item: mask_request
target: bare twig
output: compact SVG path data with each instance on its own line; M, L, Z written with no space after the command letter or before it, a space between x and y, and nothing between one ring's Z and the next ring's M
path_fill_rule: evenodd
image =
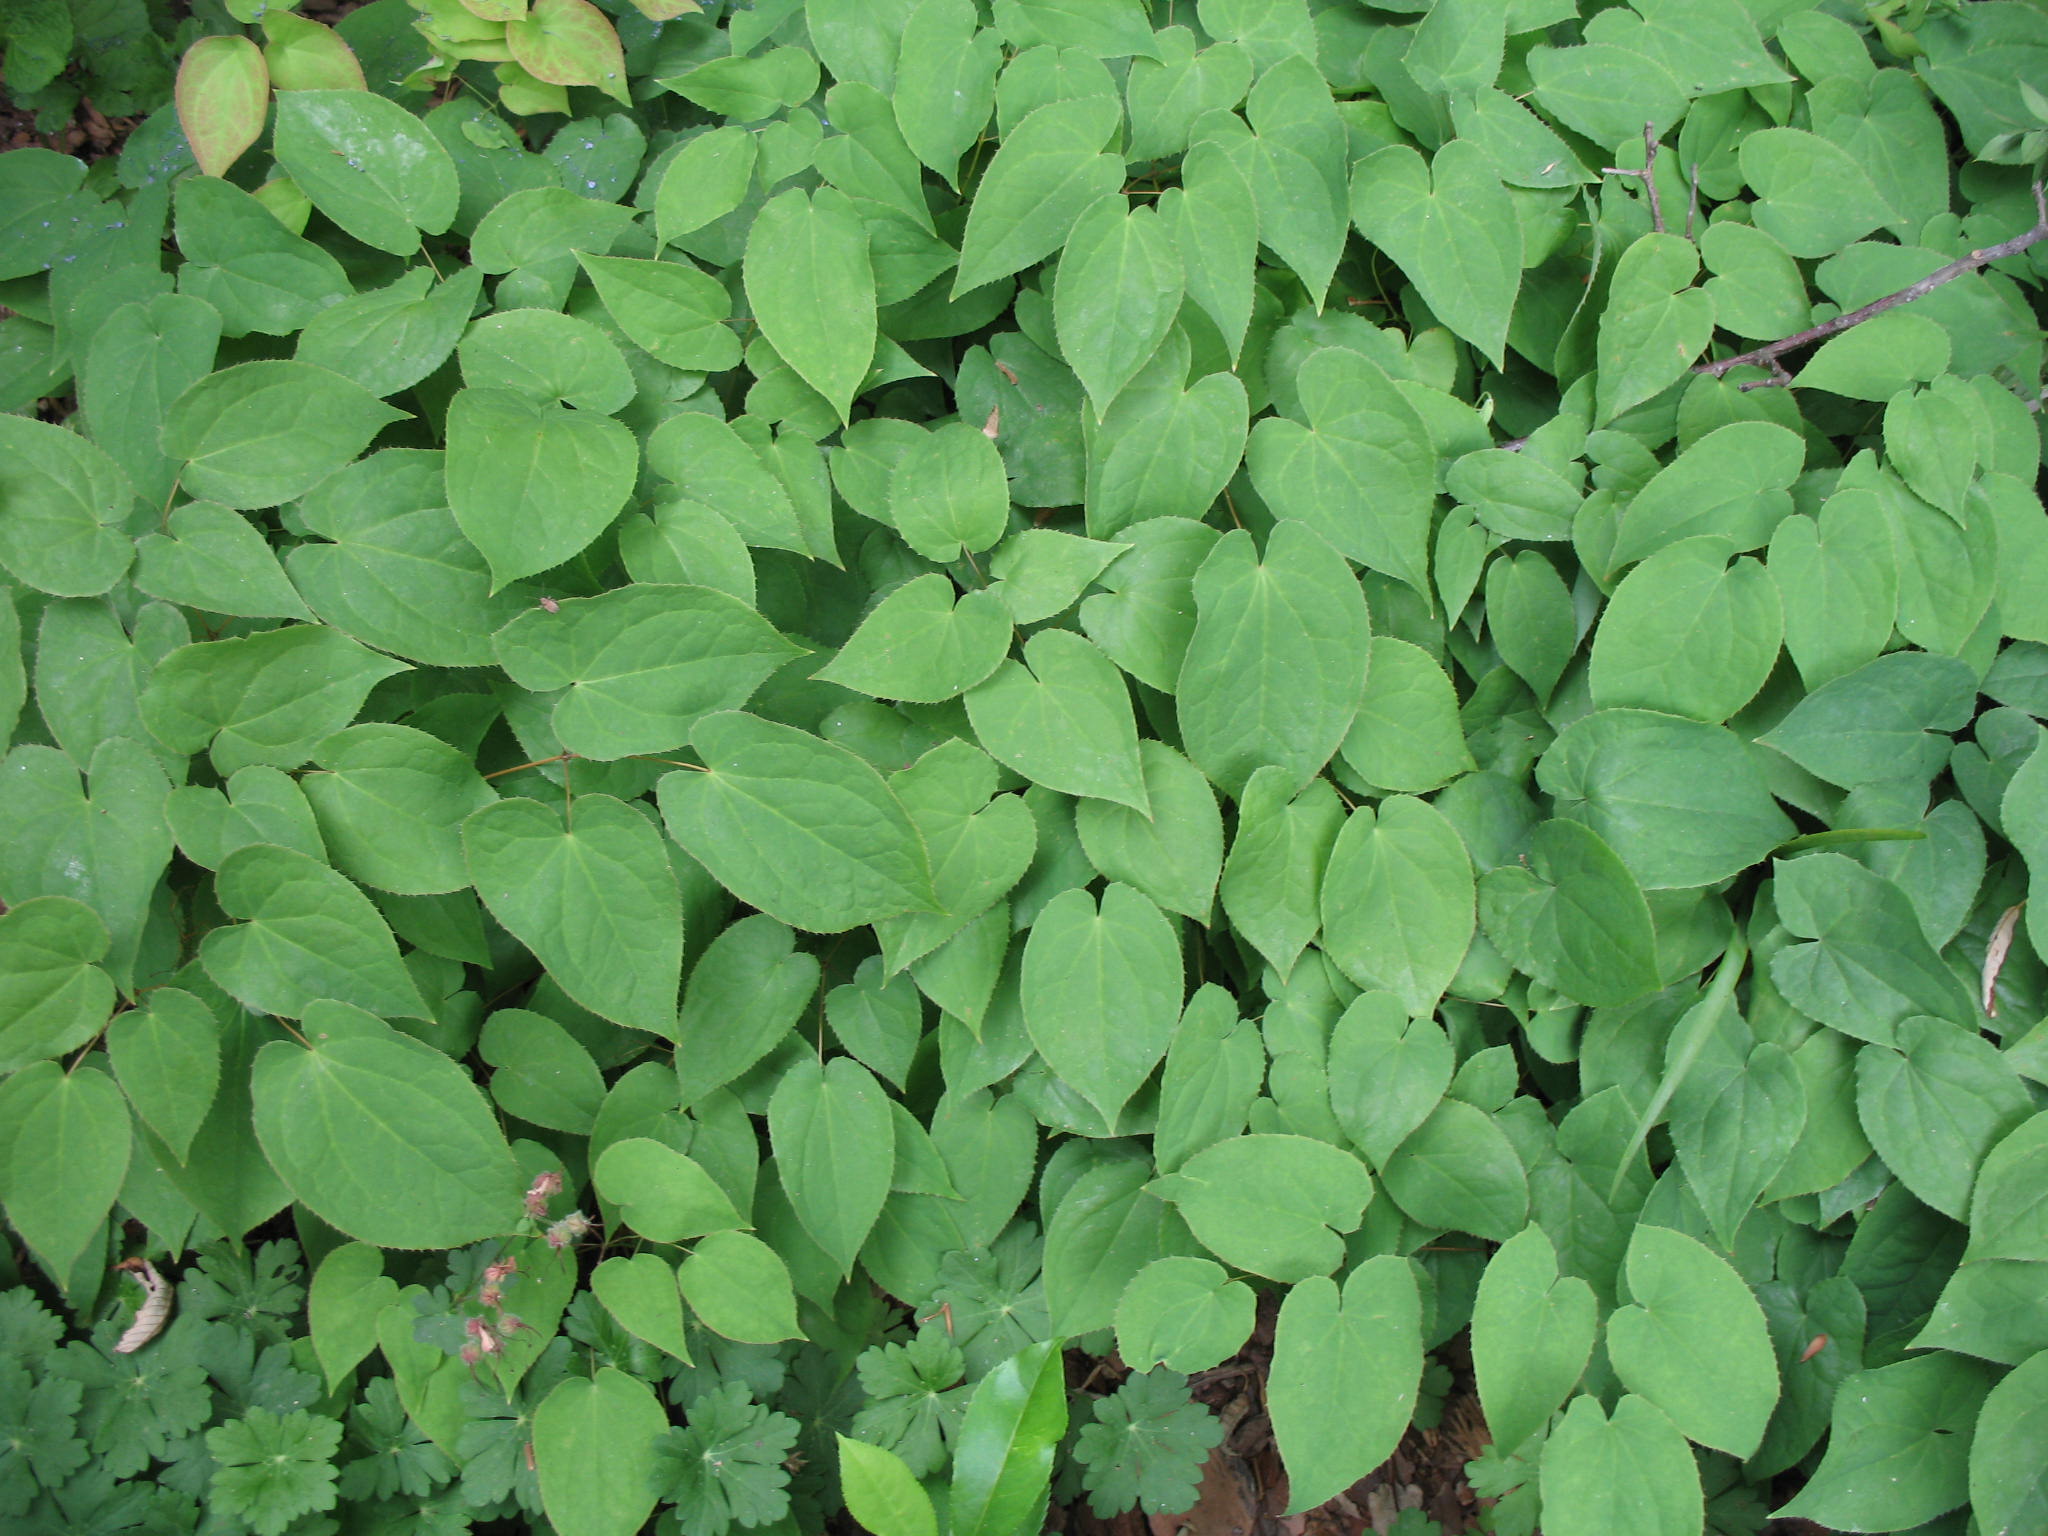
M1659 145L1655 123L1645 122L1643 134L1646 160L1645 167L1640 171L1610 166L1601 168L1603 174L1639 177L1645 185L1655 233L1666 233L1659 194L1654 177L1654 164ZM1688 239L1692 221L1688 218Z
M2048 237L2048 193L2039 181L2032 187L2038 215L2036 226L2021 234L1992 246L1974 250L1900 290L1796 334L1737 355L1693 366L1691 372L1719 378L1738 366L1761 365L1772 369L1772 378L1744 383L1742 389L1788 385L1794 380L1779 361L1780 355L1827 339L1876 316L1913 301L1962 276L2021 253Z

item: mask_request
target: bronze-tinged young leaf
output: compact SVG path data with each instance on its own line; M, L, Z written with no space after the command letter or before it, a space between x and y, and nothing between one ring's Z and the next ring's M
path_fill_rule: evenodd
M248 38L237 33L202 37L187 50L179 68L175 95L178 120L202 175L221 176L262 135L271 82L261 49Z

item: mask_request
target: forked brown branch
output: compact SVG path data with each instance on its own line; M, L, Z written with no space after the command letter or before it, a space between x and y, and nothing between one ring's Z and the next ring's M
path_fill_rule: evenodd
M1695 365L1690 372L1719 377L1740 366L1759 365L1772 369L1772 378L1747 382L1742 389L1783 385L1793 382L1793 377L1778 360L1783 354L1828 339L1859 324L1919 298L1952 281L1993 263L2021 253L2048 237L2048 193L2039 181L2032 188L2037 210L2037 225L2011 239L1975 251L1942 267L1902 289L1791 336L1730 357Z

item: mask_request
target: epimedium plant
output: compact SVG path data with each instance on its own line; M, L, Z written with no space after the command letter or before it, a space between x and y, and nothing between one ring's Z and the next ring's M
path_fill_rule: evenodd
M1429 1352L1465 1338L1494 1446L1469 1469L1493 1531L1595 1536L1754 1531L1771 1508L1851 1531L2028 1532L2048 1517L2045 910L2024 900L2048 853L2048 526L2039 503L2045 16L2038 6L1727 0L1193 0L375 1L330 29L278 7L203 18L169 106L98 166L30 150L0 158L2 712L13 722L0 788L0 1199L29 1264L0 1303L0 1513L20 1529L447 1532L504 1519L577 1536L819 1530L842 1506L878 1536L1016 1536L1057 1500L1178 1511L1222 1430L1189 1388L1271 1320L1266 1404L1297 1512L1371 1473L1419 1412Z

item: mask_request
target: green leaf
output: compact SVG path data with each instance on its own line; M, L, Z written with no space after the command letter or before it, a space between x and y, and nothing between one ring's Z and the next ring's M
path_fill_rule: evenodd
M690 1256L678 1268L678 1280L683 1296L706 1327L730 1340L766 1344L803 1336L798 1328L794 1295L785 1263L766 1244L742 1231L715 1232L696 1243Z
M445 502L441 454L416 450L384 450L334 475L299 506L308 530L334 543L305 542L289 552L286 566L295 585L324 622L363 643L432 665L481 666L493 663L490 635L532 601L532 590L518 586L493 595L488 568L481 554L464 538Z
M1005 660L989 679L966 693L964 702L978 742L991 756L1034 782L1063 793L1111 800L1149 815L1134 716L1126 683L1114 664L1096 646L1069 631L1046 628L1025 643L1023 661Z
M1061 351L1084 386L1098 418L1158 349L1179 311L1182 287L1182 264L1170 234L1155 210L1141 206L1128 209L1120 192L1096 200L1076 220L1062 252L1053 298L1053 313Z
M1632 569L1612 594L1593 639L1588 679L1597 707L1638 707L1718 723L1736 713L1762 689L1777 659L1783 622L1778 594L1759 561L1731 558L1730 542L1717 536L1702 536L1667 545Z
M1513 204L1486 153L1465 139L1453 139L1427 161L1406 145L1381 150L1358 162L1350 182L1350 216L1362 233L1407 275L1437 318L1500 366L1522 272L1522 255Z
M960 157L980 138L994 107L996 76L1003 61L1002 38L992 29L981 29L977 10L956 0L923 0L910 6L901 23L900 53L891 53L895 113L903 138L919 160L957 187ZM909 68L894 68L900 60L912 61Z
M1526 63L1535 88L1530 96L1536 105L1566 126L1612 152L1640 142L1646 125L1659 137L1685 113L1686 91L1666 66L1641 52L1603 42L1588 42L1580 46L1556 47L1541 45L1530 50Z
M1261 563L1248 533L1233 532L1217 543L1193 579L1197 619L1177 683L1178 720L1189 755L1214 783L1235 799L1257 768L1270 765L1286 771L1290 792L1298 792L1342 745L1357 713L1369 656L1372 625L1362 592L1344 559L1308 526L1289 521L1276 524Z
M821 1065L815 1057L805 1057L784 1074L768 1104L769 1129L779 1175L804 1228L847 1276L890 1191L894 1152L889 1100L865 1066L841 1056Z
M307 773L299 783L319 825L321 838L338 868L369 886L406 895L450 893L470 885L459 830L463 818L498 799L464 754L442 740L407 726L369 724L350 727L325 740L314 756L319 772Z
M206 1431L206 1445L215 1463L209 1485L210 1504L230 1517L239 1517L261 1536L280 1536L298 1517L334 1507L336 1499L334 1456L340 1442L343 1427L333 1419L300 1410L281 1415L256 1405L246 1416Z
M1608 297L1598 328L1597 419L1608 422L1665 389L1705 350L1715 324L1713 296L1691 286L1699 270L1699 256L1692 243L1675 234L1653 233L1639 237L1623 251L1610 282Z
M244 363L212 373L194 383L169 405L160 437L165 454L182 462L181 483L186 492L241 509L268 508L302 495L359 456L382 428L408 414L388 406L352 380L309 362L273 360Z
M746 123L757 122L781 109L806 101L816 92L820 77L817 59L803 48L779 47L755 57L733 57L711 60L686 73L659 82L715 114Z
M533 1413L531 1442L542 1502L549 1520L563 1536L628 1536L645 1522L656 1504L657 1441L668 1430L668 1415L646 1382L608 1365L592 1377L570 1376L559 1382Z
M119 527L132 508L135 494L127 475L103 449L62 428L16 415L0 415L0 501L7 513L0 521L0 561L15 578L55 596L90 597L107 591L129 567L133 549Z
M331 1004L314 1004L307 1020L312 1049L276 1040L258 1052L251 1082L255 1127L265 1155L304 1205L350 1236L385 1248L452 1248L509 1230L517 1220L525 1181L488 1104L465 1069L435 1048L366 1021L361 1029L328 1037L316 1032Z
M1246 442L1249 406L1243 383L1232 373L1211 373L1187 389L1147 386L1126 391L1104 417L1093 438L1086 498L1089 531L1106 539L1150 518L1199 519L1221 494L1240 464ZM1007 544L1035 536L1028 532L1014 536ZM1044 530L1037 538L1061 537Z
M946 562L990 548L1008 528L1009 496L1002 458L994 443L979 430L963 422L952 422L911 441L889 479L888 517L912 549L929 560Z
M681 899L659 833L647 815L608 795L580 795L564 816L532 799L507 799L479 810L461 824L467 865L479 895L495 918L538 957L569 997L611 1021L669 1037L674 1034L683 931Z
M1174 926L1147 897L1128 886L1114 882L1104 890L1099 907L1087 890L1065 890L1048 902L1031 929L1024 950L1020 997L1031 1040L1053 1071L1091 1103L1110 1124L1164 1056L1180 1014L1183 992L1181 961ZM1102 1020L1116 1018L1116 1029L1104 1030Z
M1875 1148L1898 1177L1922 1202L1961 1221L1967 1218L1976 1171L1990 1151L2034 1111L2031 1092L2003 1055L1975 1030L1938 1018L1908 1017L1891 1031L1897 1050L1873 1043L1857 1053L1856 1078L1858 1118Z
M1520 1230L1528 1219L1530 1195L1526 1174L1513 1146L1497 1122L1480 1109L1455 1097L1436 1104L1422 1124L1403 1139L1380 1170L1389 1197L1419 1226L1453 1229L1500 1241Z
M1375 1167L1385 1168L1406 1138L1427 1120L1449 1089L1456 1063L1453 1049L1441 1026L1428 1018L1412 1019L1403 1003L1388 991L1364 991L1338 1017L1327 1048L1330 1109L1345 1133Z
M1127 806L1096 799L1083 800L1076 808L1076 828L1091 863L1108 878L1136 888L1164 909L1207 922L1223 861L1223 828L1212 788L1197 769L1165 743L1141 740L1140 752L1151 815L1146 817Z
M1345 347L1329 347L1309 356L1296 379L1309 426L1279 417L1263 419L1251 434L1246 461L1253 483L1277 516L1303 522L1349 560L1400 580L1427 595L1427 552L1436 481L1430 435L1417 410L1373 361Z
M959 1536L1005 1536L1041 1517L1036 1512L1046 1499L1057 1447L1068 1425L1061 1352L1057 1340L1031 1344L990 1371L977 1385L954 1445L954 1466L949 1507L952 1530Z
M0 1199L11 1225L53 1275L66 1275L99 1230L122 1187L131 1156L130 1118L120 1090L103 1070L87 1069L67 1072L54 1061L38 1061L18 1071L0 1086Z
M769 200L751 225L744 262L744 286L758 326L781 358L832 404L842 423L874 357L875 295L866 230L852 202L842 194L824 189L812 196L794 187Z
M1946 765L1952 744L1945 734L1960 730L1973 713L1976 691L1969 666L1956 658L1915 651L1900 651L1875 658L1854 671L1825 682L1797 702L1775 729L1758 738L1817 776L1848 788L1894 780L1924 784Z
M1779 1395L1778 1373L1762 1312L1752 1292L1728 1262L1694 1239L1669 1229L1644 1223L1637 1226L1627 1246L1626 1273L1631 1304L1617 1309L1608 1320L1608 1347L1616 1372L1627 1386L1664 1411L1687 1437L1742 1458L1757 1447Z
M0 915L0 1071L9 1071L80 1047L98 1031L115 1006L115 982L98 967L111 943L104 923L93 908L58 894L26 900Z
M2048 1466L2048 1415L2044 1415L2043 1379L2048 1376L2048 1354L2037 1354L1999 1381L1985 1399L1972 1437L1969 1471L1970 1502L1976 1518L1986 1532L2016 1533L2048 1516L2048 1484L2041 1469Z
M1062 247L1084 210L1121 188L1123 160L1104 149L1120 126L1121 110L1115 99L1091 96L1049 103L1029 114L1006 135L984 173L969 212L962 240L960 264L950 291L954 298L1021 270ZM919 143L906 121L906 134L915 149ZM906 57L912 57L906 29ZM941 0L925 0L928 9Z
M515 579L549 569L579 553L613 520L633 488L638 454L630 431L619 423L503 389L461 389L448 406L446 499L463 534L489 562L493 592Z
M1237 1352L1254 1328L1255 1299L1251 1290L1210 1260L1185 1256L1170 1256L1152 1261L1127 1284L1116 1308L1118 1355L1134 1370L1148 1370L1161 1363L1184 1373L1209 1369Z
M1422 648L1391 636L1376 635L1371 638L1365 691L1358 713L1339 751L1345 762L1371 784L1414 794L1432 790L1475 766L1461 730L1454 686L1442 667Z
M1756 192L1755 224L1797 258L1828 256L1873 229L1889 224L1897 217L1856 159L1840 146L1811 132L1785 127L1769 127L1743 137L1737 152L1743 177Z
M591 1275L591 1289L621 1328L687 1363L690 1359L681 1298L673 1263L657 1254L644 1251L630 1256L617 1256L601 1261Z
M561 746L577 755L607 760L680 748L705 715L741 706L777 668L801 653L750 606L720 591L690 585L635 585L524 612L492 637L499 663L514 682L537 693L560 693L550 719Z
M615 341L592 322L531 307L483 317L470 324L457 348L464 383L474 389L510 390L546 405L558 401L592 416L617 412L633 399L635 382Z
M1268 764L1255 771L1238 797L1238 822L1217 890L1233 928L1282 974L1288 972L1320 926L1319 895L1327 859L1345 818L1341 802L1329 782L1316 778L1291 798L1291 777L1284 768Z
M1409 1261L1383 1254L1354 1267L1342 1286L1322 1275L1295 1284L1282 1303L1275 1329L1269 1400L1276 1442L1289 1477L1289 1512L1312 1509L1360 1479L1389 1456L1412 1417L1422 1373L1422 1307ZM1349 1405L1343 1414L1328 1411L1337 1401Z
M880 776L854 753L802 731L736 711L705 716L691 730L691 743L706 765L703 772L667 774L657 787L662 816L672 836L741 899L795 927L835 933L905 912L937 910L928 856L915 824Z
M798 514L787 488L780 482L753 447L730 424L702 412L688 411L670 418L649 437L647 445L648 466L669 479L689 484L691 498L729 522L749 546L810 553Z
M1475 927L1475 891L1470 859L1458 834L1437 810L1412 796L1392 796L1375 809L1362 806L1348 817L1330 852L1320 898L1325 951L1356 985L1391 990L1416 1017L1430 1014L1464 958Z
M433 274L426 268L413 268L385 288L357 295L323 309L300 330L295 357L345 376L382 398L398 394L437 369L453 350L474 309L481 290L482 274L476 268L462 268L428 291Z
M1356 1230L1373 1193L1372 1179L1355 1155L1327 1143L1299 1135L1259 1134L1221 1141L1194 1154L1174 1173L1162 1176L1147 1187L1176 1205L1199 1241L1226 1262L1272 1279L1290 1282L1331 1274L1342 1264L1346 1248L1340 1235Z
M1718 1240L1732 1251L1741 1223L1793 1154L1807 1123L1807 1094L1794 1058L1779 1045L1767 1041L1721 1064L1734 1070L1708 1074L1696 1064L1673 1101L1672 1136L1688 1184L1701 1203Z
M106 1037L108 1056L122 1089L140 1117L155 1131L178 1158L185 1157L213 1102L221 1076L219 1026L210 1009L190 993L170 986L152 989L144 1006L119 1014L109 1024Z
M199 957L208 974L224 990L253 1011L299 1017L321 1000L334 999L383 1017L431 1017L413 980L402 963L391 933L369 898L343 876L307 855L271 845L253 844L228 855L215 878L215 896L224 912L243 921L211 930L200 943Z
M1556 799L1559 812L1590 827L1615 851L1645 890L1686 889L1711 884L1760 861L1795 832L1792 824L1773 801L1752 748L1721 727L1641 710L1615 709L1586 714L1563 731L1538 763L1537 783Z
M492 1069L490 1095L503 1111L540 1127L586 1136L592 1130L604 1095L604 1082L590 1053L563 1026L541 1014L522 1009L498 1009L486 1020L478 1042L478 1054Z
M314 1351L331 1391L377 1346L377 1321L380 1313L400 1297L396 1282L384 1274L382 1253L373 1246L347 1241L329 1252L318 1264L307 1293L307 1319Z
M174 509L166 523L168 534L148 534L136 542L135 587L168 602L228 615L309 620L313 617L287 579L267 541L243 515L214 503L191 502Z
M180 126L203 176L220 176L256 141L263 129L270 76L261 50L248 37L233 33L197 40L182 60L177 75L175 106Z
M1691 1448L1672 1421L1653 1403L1633 1394L1619 1398L1611 1418L1603 1415L1598 1399L1583 1395L1575 1397L1542 1452L1540 1483L1546 1528L1561 1536L1597 1536L1623 1529L1649 1536L1692 1536L1703 1528L1703 1492Z
M1480 915L1488 937L1515 966L1563 995L1591 1006L1615 1007L1660 989L1657 937L1649 908L1633 875L1597 833L1574 821L1550 820L1534 829L1528 864L1505 865L1486 872L1479 884Z
M821 966L814 955L796 950L793 931L769 916L757 913L732 924L713 939L694 965L678 1023L677 1065L684 1108L745 1072L782 1041L817 991Z
M1771 421L1741 421L1718 428L1692 444L1648 481L1629 503L1609 562L1612 571L1683 539L1714 532L1729 539L1737 552L1762 547L1791 506L1789 489L1804 464L1804 446L1795 433Z
M1012 616L997 596L984 590L959 593L944 574L931 571L891 591L864 620L836 657L814 676L881 698L933 703L949 699L982 681L1002 663L1013 634Z
M1136 1506L1151 1514L1167 1514L1193 1507L1206 1460L1223 1439L1224 1428L1205 1406L1191 1400L1185 1376L1169 1371L1133 1373L1112 1396L1096 1401L1093 1422L1080 1428L1073 1451L1095 1512L1105 1517Z
M630 341L670 368L718 372L737 365L742 355L739 340L726 324L732 301L716 280L687 263L578 254L579 260L613 320Z
M599 1193L619 1208L623 1220L647 1241L667 1244L683 1242L712 1233L737 1230L747 1224L721 1188L695 1159L648 1137L630 1137L609 1144L593 1163L592 1176ZM667 1287L674 1293L676 1283L671 1273Z
M447 151L411 111L368 90L279 90L273 148L279 165L322 214L366 244L404 257L419 249L419 234L445 232L456 215L459 193L456 168Z
M1560 1276L1555 1248L1540 1226L1531 1225L1500 1246L1488 1261L1477 1290L1472 1313L1472 1353L1481 1399L1497 1445L1505 1449L1518 1447L1544 1426L1569 1396L1587 1367L1595 1337L1596 1303L1591 1287L1580 1276Z
M1825 1456L1803 1489L1773 1514L1801 1516L1833 1525L1906 1528L1926 1522L1962 1504L1968 1496L1973 1432L1993 1383L1986 1365L1948 1352L1936 1352L1852 1375L1838 1387Z
M159 507L169 502L177 469L160 447L160 433L168 403L212 370L222 330L222 316L212 305L190 295L164 293L117 308L94 332L80 374L80 403L94 440L127 472L141 498Z
M1776 863L1773 889L1780 919L1795 937L1810 941L1785 947L1771 957L1771 980L1800 1011L1861 1040L1890 1045L1899 1022L1918 1013L1976 1026L1976 1006L1965 987L1929 944L1909 901L1896 885L1841 854L1819 852Z
M227 775L253 763L292 769L307 760L323 740L350 722L375 684L409 668L373 653L335 630L319 625L291 625L244 636L181 647L154 669L141 700L142 716L151 733L174 751L193 753L209 749L215 770Z
M918 826L932 860L935 894L940 911L881 920L876 926L887 968L893 972L936 949L1013 888L1029 869L1037 841L1037 828L1029 808L1017 796L994 798L999 773L992 759L961 739L942 743L890 778L890 786Z
M889 1450L836 1434L841 1486L849 1514L874 1536L938 1536L937 1518L930 1498L901 1458Z

